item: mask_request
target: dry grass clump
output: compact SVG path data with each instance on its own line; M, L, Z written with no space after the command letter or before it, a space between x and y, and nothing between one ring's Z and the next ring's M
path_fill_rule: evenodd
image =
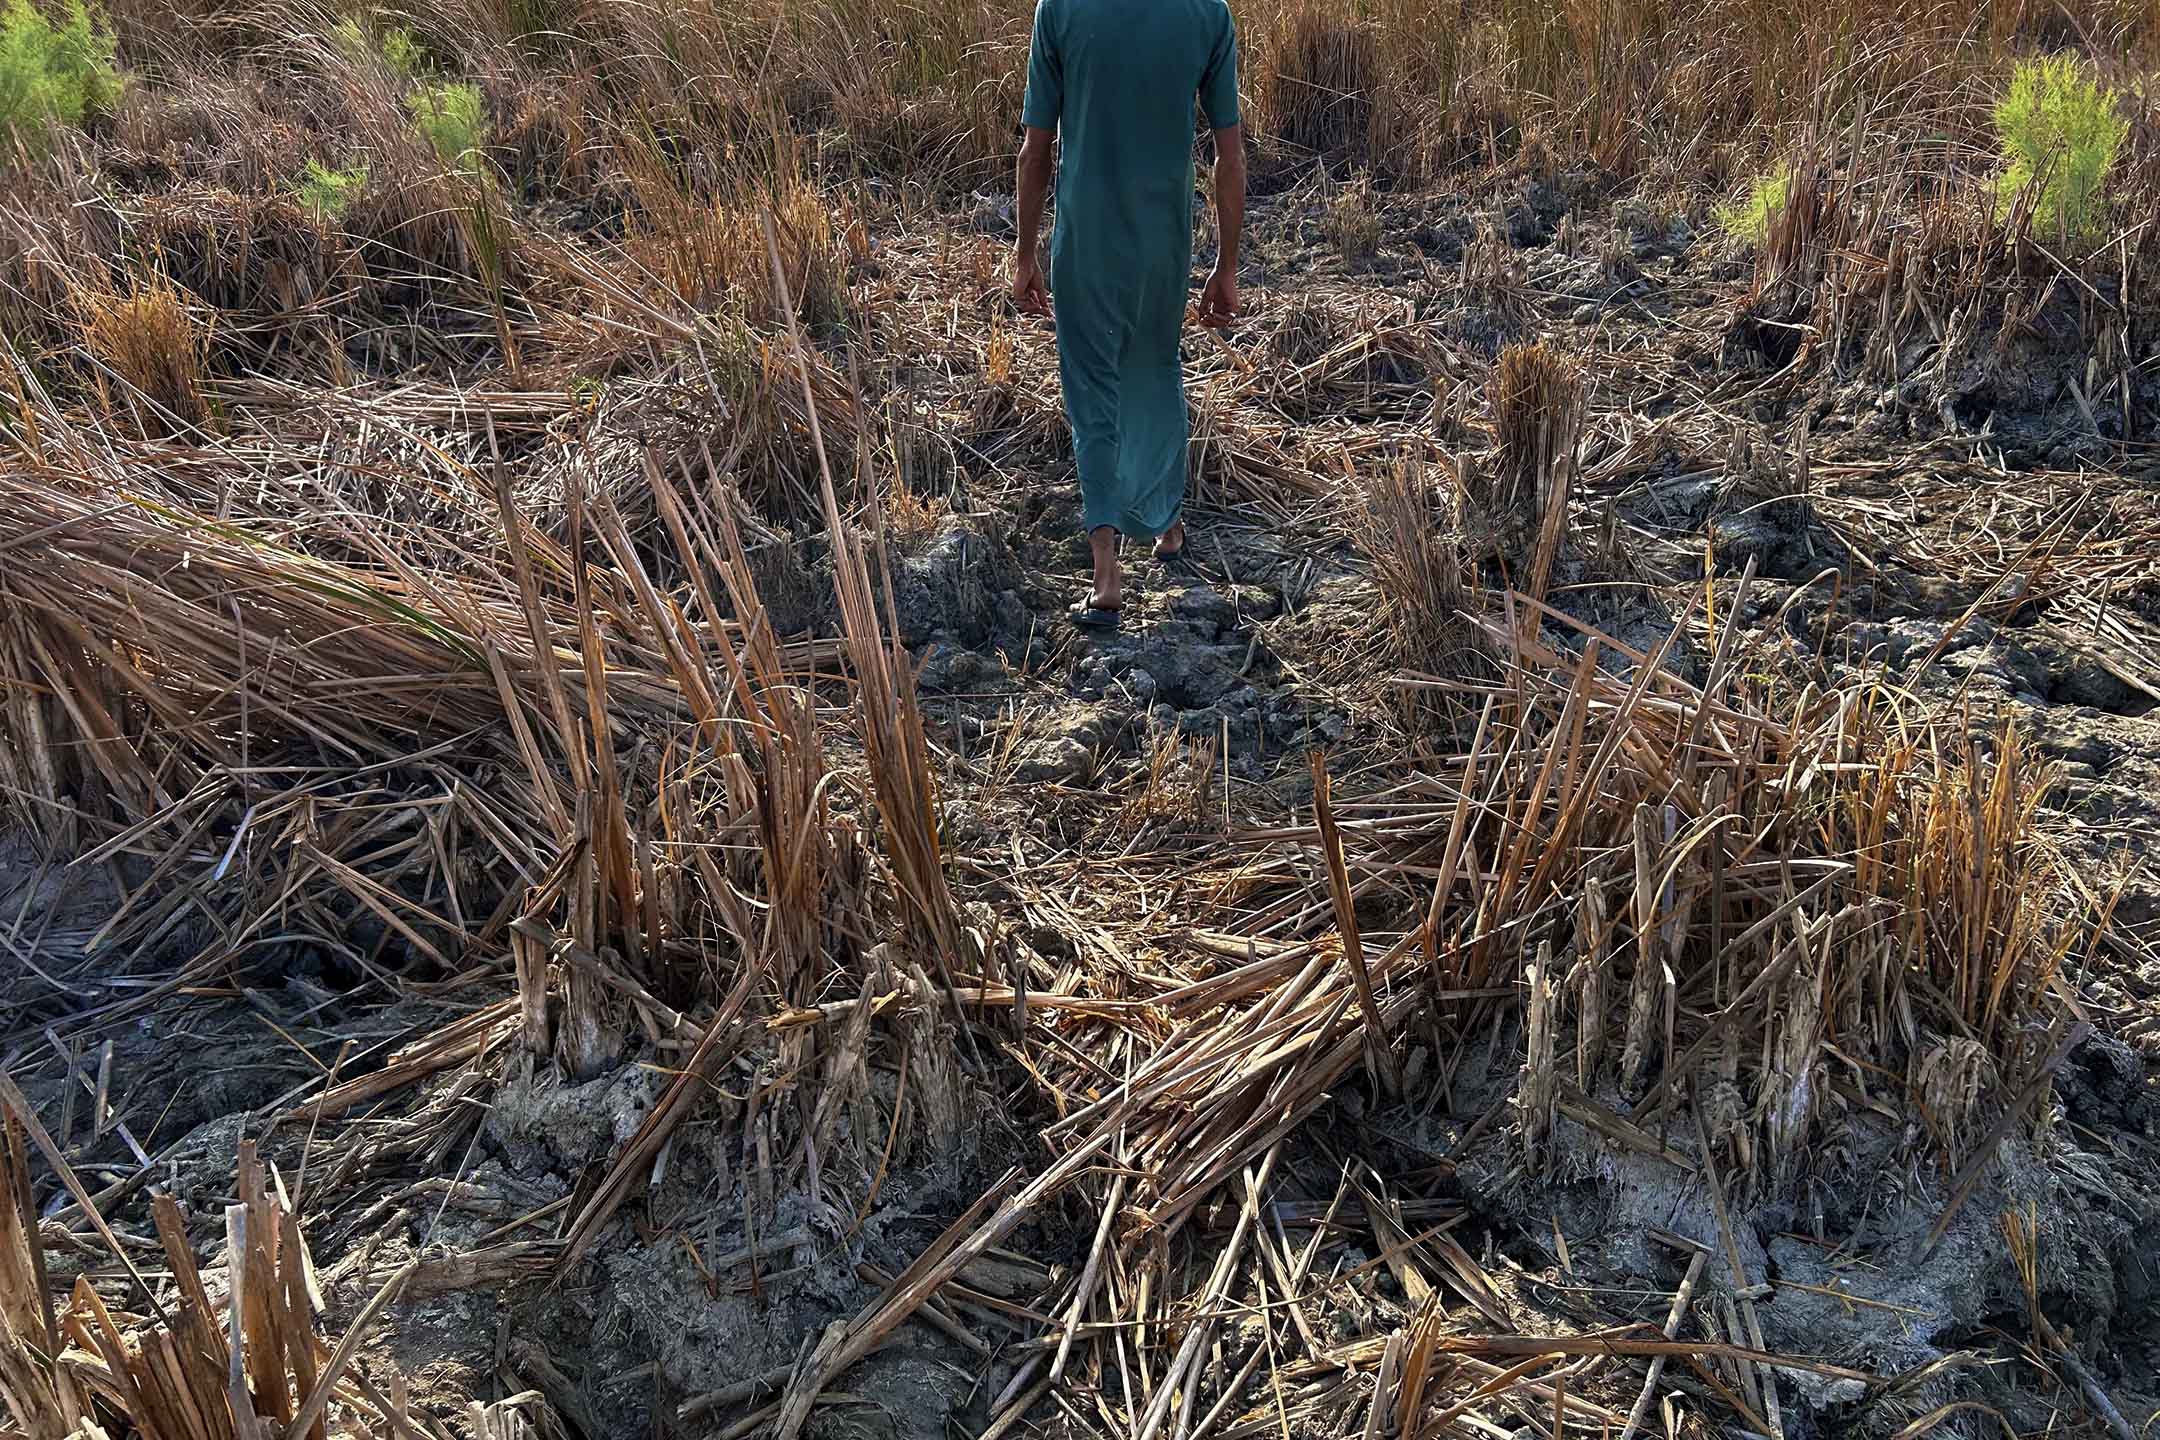
M1944 745L1930 737L1903 738L1880 731L1866 738L1879 767L1855 779L1841 820L1853 828L1857 890L1891 903L1900 917L1896 939L1900 960L1928 979L1959 1024L1990 1056L2023 1059L2021 1030L2043 1003L2080 932L2060 910L2061 862L2039 833L2037 809L2057 780L2054 766L2036 754L2015 725L2005 724L1982 744L1964 735ZM1895 1017L1882 1014L1876 1023L1891 1026Z
M1775 363L1785 363L1806 343L1806 318L1819 303L1829 258L1849 240L1857 195L1851 174L1837 175L1833 158L1809 145L1765 179L1754 182L1739 214L1725 222L1755 245L1755 278L1751 291L1734 316L1735 333Z
M1727 217L1755 242L1755 282L1730 317L1725 341L1728 362L1780 370L1795 379L1823 367L1908 387L1913 399L1954 425L1953 404L1985 402L1989 390L2030 394L2034 369L2078 371L2078 404L2098 435L2130 436L2139 424L2135 382L2123 348L2129 331L2151 323L2148 277L2160 272L2160 246L2150 232L2131 227L2106 244L2067 247L2035 230L2028 196L2003 211L1991 168L1943 169L1940 153L1900 153L1803 145L1793 163L1758 181ZM2132 169L2112 198L2130 210L2150 204L2160 180Z
M123 1434L146 1440L196 1440L208 1436L352 1434L374 1440L419 1433L406 1413L403 1376L391 1376L392 1401L353 1362L384 1309L403 1289L412 1267L399 1270L362 1310L335 1348L321 1336L322 1304L293 1199L257 1155L255 1141L242 1141L236 1167L238 1199L225 1208L221 1253L229 1294L212 1301L185 1216L170 1195L157 1195L150 1208L172 1287L163 1303L96 1208L12 1080L0 1080L5 1142L0 1147L0 1299L0 1396L26 1440L94 1439ZM51 1302L45 1235L33 1220L25 1127L93 1218L91 1223L149 1313L136 1315L108 1303L86 1275L79 1275L64 1306Z
M602 382L593 400L585 453L565 452L558 459L605 477L612 498L641 537L653 533L656 516L644 469L647 454L671 477L728 475L746 503L744 524L754 552L777 533L815 525L820 511L819 480L808 412L787 350L731 307L700 317L695 342L635 371ZM892 452L877 415L834 363L813 352L810 360L818 418L830 445L849 456ZM561 539L567 514L558 485L553 496L538 499L537 518ZM619 333L581 339L596 353ZM844 483L850 511L861 500L851 479ZM776 609L797 613L779 597L767 594ZM563 342L568 349L582 348L575 334Z
M1342 187L1330 204L1322 228L1330 242L1347 263L1370 259L1377 251L1382 234L1381 220L1374 206L1369 178L1361 176L1353 183Z
M1122 840L1144 834L1153 826L1186 830L1210 824L1210 808L1216 794L1219 771L1218 741L1211 737L1190 739L1170 728L1147 742L1144 768L1129 785L1111 828Z
M889 540L905 552L926 543L937 534L951 514L951 507L944 498L924 491L897 474L883 499L883 518Z
M600 973L625 974L665 1003L687 1005L732 993L780 1008L813 1004L867 936L890 928L861 914L869 891L933 951L914 951L932 966L948 963L961 939L939 871L925 758L905 658L888 658L863 701L877 764L879 862L832 809L840 781L826 770L808 669L835 674L835 647L782 643L758 596L736 524L742 501L721 486L702 496L652 467L645 472L672 574L664 597L646 555L611 502L572 491L565 544L538 534L520 514L503 471L494 476L508 562L464 566L447 539L431 555L397 555L379 539L376 566L330 563L266 538L265 515L204 516L177 493L115 508L91 487L0 483L0 503L40 537L29 568L5 577L7 696L0 724L25 819L127 813L153 820L205 775L279 753L335 766L463 734L461 765L511 766L512 784L490 786L498 825L428 883L489 897L480 914L440 913L346 864L345 839L377 832L373 809L332 820L322 845L279 857L226 856L209 903L232 906L239 942L258 925L259 883L299 896L310 927L383 926L432 961L476 943L504 945L513 920L541 947L520 969L529 993L554 996L528 1035L575 1073L595 1073L620 1053L623 1014ZM283 643L295 654L239 694L221 679ZM305 801L305 763L259 823ZM896 881L869 886L869 864L895 864Z
M206 63L163 78L159 85L134 87L115 116L113 147L103 167L125 187L148 196L170 186L226 190L252 198L280 189L314 138L304 109L297 113L294 98L256 76L234 74L226 67Z
M1571 1115L1634 1146L1692 1104L1730 1182L1754 1197L1788 1186L1820 1161L1820 1139L1846 1120L1851 1106L1831 1072L1901 1108L1916 1089L1947 1097L2025 1086L2061 1056L2052 987L2063 959L2106 915L2059 910L2030 807L2044 779L2010 738L1987 765L1926 731L1900 741L1889 767L1858 763L1892 733L1893 702L1863 686L1780 701L1741 677L1741 660L1724 644L1702 689L1659 672L1662 650L1625 680L1604 672L1596 636L1580 658L1549 649L1495 617L1477 620L1492 642L1543 668L1523 697L1456 680L1430 687L1489 694L1474 740L1427 779L1393 786L1359 811L1386 815L1388 831L1349 856L1349 873L1386 874L1398 862L1437 877L1420 925L1371 969L1391 1025L1415 1025L1421 1002L1401 987L1412 972L1449 991L1511 981L1545 942L1552 946L1525 1085L1527 1140L1554 1099L1617 1088L1633 1103L1624 1129L1577 1101ZM1981 1099L1943 1113L1939 1143L1970 1146ZM1482 1007L1437 1005L1445 1026L1472 1034ZM1982 1062L1942 1044L1966 1035L1989 1057ZM1563 1066L1572 1078L1556 1086L1547 1068Z
M1409 460L1381 468L1366 482L1358 541L1380 589L1391 654L1397 667L1431 677L1459 675L1482 650L1477 630L1465 619L1471 599L1460 540L1423 467Z
M358 565L325 561L256 532L246 540L223 539L212 493L198 506L176 489L156 487L144 466L131 504L111 504L94 470L67 484L0 478L0 506L46 533L35 559L6 576L7 606L23 627L10 658L55 693L111 692L122 700L69 708L69 724L88 727L81 758L115 805L152 804L170 782L186 786L198 766L235 759L241 732L258 747L302 735L338 754L393 750L416 733L473 721L501 704L483 652L486 629L514 618L497 595L425 595ZM235 599L257 655L278 634L310 656L307 662L265 677L246 698L249 725L240 727L241 697L228 682L249 635L235 625ZM63 799L40 787L30 792L63 809ZM25 818L43 824L34 805Z
M760 200L724 189L709 197L696 194L656 166L642 169L635 182L639 217L626 247L629 255L672 296L698 310L731 307L756 324L769 325L778 319L764 248ZM825 333L847 314L849 247L859 222L805 181L796 179L782 183L772 206L779 235L783 270L796 312L814 333Z
M1016 422L1021 418L1021 399L1018 387L1017 352L1012 329L1001 312L993 315L982 355L981 380L970 401L967 426L974 431L991 431Z
M296 59L318 73L324 122L338 138L343 155L364 158L365 179L340 194L334 228L355 248L368 280L369 315L407 330L404 346L469 351L468 337L485 337L514 370L522 344L512 314L545 299L552 235L515 204L496 168L491 93L476 80L446 78L436 57L456 49L403 29L327 24L295 45ZM296 189L306 155L291 154L281 188ZM524 80L507 74L497 81L517 93ZM414 311L430 323L415 327Z
M980 937L962 930L959 911L944 870L936 789L911 656L887 625L894 612L890 560L883 547L881 519L873 514L877 535L874 556L883 594L871 590L872 553L856 538L843 516L819 417L815 370L788 292L774 219L766 216L767 252L790 338L819 472L822 513L834 552L835 581L842 633L856 681L855 714L876 801L879 845L890 863L911 949L934 963L939 980L948 990L963 959L981 962Z
M1018 114L1022 83L1016 40L1024 45L1023 15L975 0L912 0L905 4L838 4L823 13L826 43L812 48L806 87L829 95L832 129L821 141L824 161L851 175L920 175L947 192L1001 183L1010 160L1012 117Z
M206 394L208 330L190 299L163 274L153 271L139 277L124 291L84 283L73 294L85 354L95 368L91 384L110 397L111 408L131 414L144 435L179 434L204 425L211 416Z
M512 108L503 121L491 152L502 168L513 191L530 202L564 198L599 218L621 203L619 176L608 173L611 152L601 121L607 107L589 76L545 74L516 83L510 91Z
M1448 326L1455 336L1489 357L1495 357L1529 328L1531 316L1527 269L1521 253L1507 240L1505 218L1495 214L1481 218L1463 256L1461 282L1454 297Z
M1350 9L1328 0L1293 0L1275 20L1269 67L1256 78L1267 133L1297 149L1325 157L1375 161L1386 160L1388 53L1384 39Z
M1967 1036L1953 1036L1935 1041L1918 1055L1912 1067L1912 1092L1917 1113L1951 1164L1963 1164L1980 1132L1987 1102L2000 1093L2000 1073L1994 1057L1981 1041Z
M1519 568L1524 591L1541 599L1566 532L1573 499L1584 402L1583 382L1578 365L1547 344L1534 342L1505 350L1494 372L1489 394L1495 448L1490 458L1464 468L1462 482L1463 522L1475 553L1497 555L1505 564Z
M46 185L21 187L18 204L0 205L0 332L19 353L35 357L71 350L79 343L79 317L74 304L74 291L91 279L104 280L103 267L93 267L89 258L117 251L123 222L115 206L98 198L94 181L86 174L63 172Z
M1156 995L1152 1008L1175 1026L1127 1080L1049 1127L1063 1170L1091 1163L1100 1149L1129 1181L1114 1192L1152 1232L1172 1241L1215 1189L1257 1166L1262 1187L1272 1146L1361 1066L1387 1086L1405 1082L1430 1055L1480 1045L1498 1019L1494 988L1514 995L1527 967L1534 992L1517 1112L1538 1165L1618 1145L1696 1170L1726 1214L1820 1173L1826 1140L1888 1102L1904 1103L1913 1064L1963 1024L1898 937L1899 906L1869 891L1867 838L1802 820L1840 814L1864 768L1848 758L1889 705L1866 687L1780 699L1744 678L1742 657L1724 646L1701 688L1665 669L1671 639L1620 675L1602 665L1599 636L1573 656L1484 614L1473 622L1520 662L1508 685L1440 680L1430 686L1484 697L1468 742L1361 798L1331 797L1317 764L1313 821L1240 836L1241 934L1208 938L1222 962ZM2004 983L2004 1013L2049 1014L2043 948L2026 947ZM1982 807L1991 853L2016 844L2013 806ZM1902 803L1935 783L1933 767L1893 786ZM2062 1048L2024 1063L2016 1084L2060 1063ZM1929 1073L1953 1090L1964 1083L1938 1061ZM1580 1126L1562 1137L1556 1113Z
M282 195L252 196L217 190L180 189L144 199L137 222L136 241L158 258L162 272L224 318L260 322L287 321L333 297L352 301L353 257L294 201Z

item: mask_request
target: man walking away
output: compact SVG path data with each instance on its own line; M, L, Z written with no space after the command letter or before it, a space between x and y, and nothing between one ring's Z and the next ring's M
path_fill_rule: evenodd
M1214 131L1219 257L1197 307L1201 324L1222 327L1238 312L1237 265L1245 186L1233 20L1224 0L1039 0L1032 37L1017 180L1019 234L1012 293L1022 313L1048 317L1054 291L1061 376L1093 558L1093 593L1071 618L1085 628L1116 629L1121 603L1120 534L1147 535L1165 562L1182 555L1188 432L1179 350L1191 268L1194 105L1196 95ZM1052 172L1052 136L1063 141L1048 287L1040 266L1038 236Z

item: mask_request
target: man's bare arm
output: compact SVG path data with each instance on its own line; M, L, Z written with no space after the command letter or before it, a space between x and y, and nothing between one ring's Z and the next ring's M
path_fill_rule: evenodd
M1246 196L1246 168L1241 125L1214 130L1215 151L1214 182L1219 257L1204 290L1198 307L1201 324L1220 327L1238 315L1239 301L1237 278Z
M1219 264L1235 271L1239 256L1245 206L1247 175L1241 125L1214 132L1216 155L1214 179L1217 218Z
M1045 315L1050 314L1049 293L1041 269L1041 224L1054 167L1053 131L1032 126L1026 127L1016 169L1017 213L1017 235L1013 285L1014 302L1024 314Z

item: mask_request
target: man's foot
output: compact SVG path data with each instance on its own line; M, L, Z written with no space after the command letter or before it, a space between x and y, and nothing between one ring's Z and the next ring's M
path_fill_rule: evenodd
M1115 605L1101 605L1092 602L1086 605L1073 607L1068 613L1068 619L1077 629L1114 632L1119 629L1121 616L1119 607Z
M1089 534L1092 566L1092 588L1086 610L1115 615L1121 603L1122 577L1117 548L1119 536L1117 530L1109 526L1097 526Z
M1159 560L1165 562L1175 561L1183 556L1186 537L1184 522L1180 518L1156 542L1152 553Z

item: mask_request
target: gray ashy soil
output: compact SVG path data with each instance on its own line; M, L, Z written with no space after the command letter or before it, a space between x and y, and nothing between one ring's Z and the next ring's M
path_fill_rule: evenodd
M1012 1136L968 1128L944 1152L915 1154L891 1171L866 1207L867 1174L829 1174L766 1194L734 1128L707 1117L678 1131L658 1183L642 1194L582 1266L558 1284L471 1288L408 1305L391 1338L390 1354L446 1396L486 1394L514 1378L539 1386L583 1434L706 1432L762 1405L827 1325L854 1316L882 1291L865 1266L898 1272L996 1178L995 1153L1014 1149ZM472 1147L471 1185L527 1211L572 1192L567 1177L592 1174L635 1129L658 1095L662 1079L653 1069L633 1062L581 1086L547 1075L514 1074L496 1091ZM849 1376L838 1399L818 1409L811 1434L940 1440L949 1421L980 1426L1010 1372L934 1329L912 1324ZM408 1258L437 1256L483 1245L501 1221L421 1202L366 1237L367 1259L339 1276L350 1301ZM751 1398L697 1408L696 1399L764 1377ZM1000 1290L1014 1288L993 1260L972 1272L973 1282ZM859 1137L844 1134L830 1161L861 1156ZM693 1419L678 1427L675 1412L688 1401Z
M557 1278L549 1268L562 1202L579 1200L653 1106L673 1062L638 1051L583 1085L499 1056L434 1078L369 1115L320 1122L314 1169L300 1162L310 1111L284 1100L347 1040L354 1043L347 1076L373 1068L367 1051L420 1038L457 1018L465 1007L324 998L316 980L299 973L239 996L170 1005L114 1035L114 1113L157 1159L144 1184L102 1208L122 1233L147 1234L152 1188L180 1202L215 1301L224 1294L222 1219L239 1142L252 1138L300 1198L333 1338L407 1262L419 1262L403 1298L363 1353L406 1377L414 1400L465 1433L465 1406L537 1389L575 1434L709 1433L761 1405L827 1325L853 1317L882 1292L882 1278L902 1269L1031 1148L953 1065L943 1075L959 1087L946 1134L890 1127L894 1077L878 1071L838 1133L814 1176L745 1142L738 1097L773 1079L769 1056L727 1072L718 1104L678 1131L660 1170L575 1271ZM979 1431L1015 1366L916 1323L860 1365L816 1412L809 1433L822 1439L943 1440L952 1424ZM19 1057L31 1103L95 1159L78 1168L92 1188L140 1173L121 1134L90 1143L87 1094L65 1132L64 1068ZM1045 1284L1042 1260L1070 1248L1053 1213L964 1274L972 1288L1025 1305ZM105 1263L94 1245L51 1253L56 1284ZM756 1389L676 1420L684 1403L757 1380ZM533 1263L495 1268L469 1260L521 1252ZM0 898L17 898L24 870L0 872ZM977 1314L970 1333L1001 1336ZM890 1139L890 1168L871 1180Z
M2061 1400L2014 1368L1982 1363L2004 1338L2030 1335L2030 1302L2003 1223L2013 1211L2033 1224L2039 1306L2110 1386L2115 1403L2137 1424L2160 1412L2160 1392L2151 1381L2160 1358L2160 1315L2153 1304L2160 1258L2148 1238L2160 1208L2160 1179L2147 1142L2157 1117L2147 1063L2117 1041L2093 1040L2065 1069L2037 1138L2007 1140L1937 1239L1931 1233L1955 1195L1941 1166L1919 1160L1913 1129L1868 1112L1856 1116L1836 1143L1809 1157L1810 1175L1734 1208L1730 1236L1743 1267L1768 1287L1756 1304L1762 1348L1891 1376L1943 1366L1907 1388L1872 1394L1857 1383L1783 1371L1780 1388L1789 1434L1880 1434L1957 1399L1983 1399L2022 1433L2045 1428ZM1464 1160L1456 1176L1466 1195L1516 1239L1514 1251L1563 1309L1571 1296L1641 1295L1640 1319L1659 1322L1688 1257L1649 1237L1656 1230L1684 1235L1712 1252L1696 1294L1722 1307L1737 1294L1723 1260L1727 1239L1703 1176L1610 1141L1565 1115L1557 1122L1550 1171L1534 1183L1519 1173L1520 1153L1490 1141ZM1683 1110L1664 1140L1691 1165L1702 1155ZM1752 1344L1739 1328L1724 1338Z

